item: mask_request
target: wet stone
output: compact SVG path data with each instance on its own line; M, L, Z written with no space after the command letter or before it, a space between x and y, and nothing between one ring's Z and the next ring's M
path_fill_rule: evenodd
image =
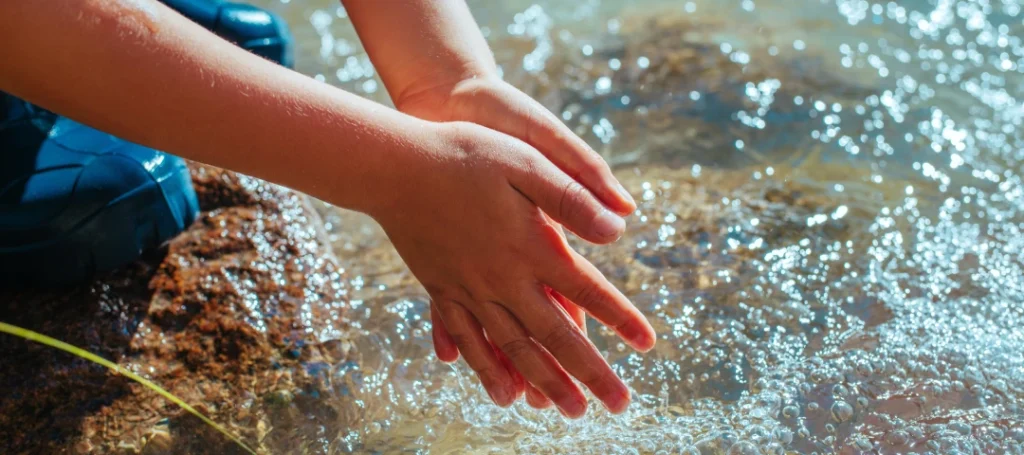
M314 433L315 421L328 422L337 417L334 410L304 396L332 393L301 365L343 357L340 312L347 304L343 288L332 283L341 275L314 213L304 196L259 180L196 164L191 169L203 213L188 230L134 264L82 286L59 291L2 291L4 320L46 334L101 355L156 382L261 450L280 450L290 436L258 431L301 418L306 427L293 426L295 434ZM0 438L7 453L140 453L150 454L237 453L240 449L220 434L152 392L101 367L40 345L4 335L0 347L5 366L0 371L5 397L0 402Z

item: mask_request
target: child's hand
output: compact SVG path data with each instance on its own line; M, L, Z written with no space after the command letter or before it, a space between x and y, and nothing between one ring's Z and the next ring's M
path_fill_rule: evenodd
M400 111L423 119L442 122L451 121L463 121L477 124L513 136L534 147L566 173L592 192L612 211L625 215L636 209L635 202L613 175L605 161L581 139L541 104L511 85L494 76L477 76L456 82L441 82L429 88L411 90L393 101Z
M532 385L524 381L520 372L507 359L496 346L486 340L479 340L480 349L492 349L502 361L511 374L514 381L514 390L516 399L525 393L527 402L532 408L543 409L550 407L552 403L542 392ZM436 302L431 302L432 337L435 350L439 359L447 363L455 363L459 357L459 346L448 331L438 311L438 306ZM586 318L584 310L571 302L561 294L549 289L553 298L559 303L583 334L587 335Z
M635 210L636 206L630 195L615 179L606 163L595 152L543 106L519 90L496 77L490 76L467 79L454 84L443 83L428 89L412 92L396 100L396 106L404 112L424 119L436 121L465 121L478 124L516 137L534 146L563 170L579 181L617 213L625 215ZM433 311L433 339L438 357L447 363L458 360L459 352L440 317ZM544 408L551 405L544 396L529 384L525 384L528 403L535 408ZM556 296L565 302L564 308L585 331L585 317L583 311L562 297ZM518 396L523 390L516 390Z
M384 201L366 210L381 224L416 277L425 286L456 345L496 403L507 406L516 399L516 378L490 344L496 345L520 373L570 417L583 415L587 401L569 375L583 383L614 412L621 412L629 403L629 391L559 303L547 292L549 288L564 295L618 333L631 346L646 351L654 345L654 332L641 313L588 262L569 247L554 219L585 239L603 244L615 240L625 228L623 219L606 209L586 188L561 170L533 148L513 138L476 125L458 122L435 125L438 143L388 172L378 194Z

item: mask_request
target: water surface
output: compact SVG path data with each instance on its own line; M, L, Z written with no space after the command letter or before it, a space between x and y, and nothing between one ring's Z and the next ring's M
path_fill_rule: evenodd
M353 300L350 333L323 333L323 339L351 339L348 362L320 367L327 391L318 397L339 412L337 421L317 421L317 428L274 428L275 432L292 432L302 444L277 449L299 453L987 453L1024 453L1024 298L1022 149L1024 30L1020 3L1014 0L868 2L864 0L566 1L525 2L470 2L507 79L543 102L605 156L640 203L626 236L608 248L574 242L651 320L660 336L655 351L637 355L591 321L591 336L634 391L634 403L626 414L614 417L593 403L584 420L567 421L554 411L534 411L521 402L508 411L492 406L467 366L437 363L430 347L426 298L381 231L366 217L329 207L323 209ZM340 6L334 0L293 0L266 4L289 18L300 45L298 70L386 104L388 99Z

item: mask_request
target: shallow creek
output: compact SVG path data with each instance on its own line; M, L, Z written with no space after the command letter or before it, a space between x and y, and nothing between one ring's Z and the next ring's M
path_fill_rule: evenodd
M351 333L325 330L322 339L345 339L351 356L343 363L316 366L327 386L321 398L338 412L338 419L294 450L335 453L910 453L1024 453L1024 299L1022 150L1024 31L1020 2L1012 0L870 2L865 0L553 1L536 3L471 1L506 78L550 107L606 157L640 204L623 239L605 248L574 242L649 317L659 334L658 348L644 356L632 352L591 321L590 334L634 391L634 404L625 415L613 416L593 404L584 419L569 422L554 411L534 411L521 402L506 412L492 405L465 364L444 365L433 358L425 296L378 227L366 217L326 206L320 207L352 293ZM300 44L298 70L387 104L387 96L336 0L265 2L290 20Z

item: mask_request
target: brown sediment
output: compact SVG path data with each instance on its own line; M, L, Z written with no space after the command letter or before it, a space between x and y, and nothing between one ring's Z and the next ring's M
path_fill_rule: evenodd
M295 437L312 440L318 423L334 420L334 410L304 396L317 393L323 384L314 365L340 363L345 355L341 315L347 304L345 283L305 196L259 180L196 164L192 171L203 212L196 222L159 252L152 252L134 264L88 284L59 291L0 291L3 320L61 339L112 360L156 382L240 436L250 445L267 451ZM3 453L240 453L240 449L220 434L148 390L101 367L44 346L5 336L0 339L0 387L0 444ZM289 428L289 433L271 431L280 425Z

